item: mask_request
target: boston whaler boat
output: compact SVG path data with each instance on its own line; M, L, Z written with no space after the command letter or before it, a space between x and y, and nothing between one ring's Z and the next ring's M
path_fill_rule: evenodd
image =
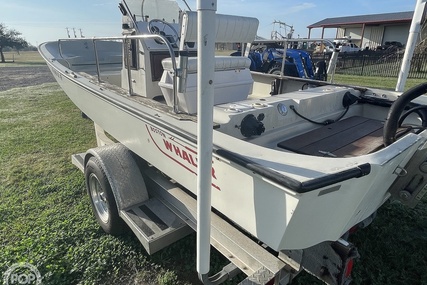
M243 56L213 56L214 43L250 43L254 41L259 21L254 18L216 14L216 1L198 1L198 12L182 10L174 0L123 0L119 6L123 16L123 37L84 39L68 39L41 44L39 50L60 85L75 105L95 123L98 147L73 156L73 162L83 171L96 218L105 231L112 234L120 234L126 221L150 254L197 229L198 233L198 273L204 284L217 284L241 271L248 275L245 284L286 284L303 268L329 284L345 284L349 282L352 262L358 255L356 248L345 240L350 230L367 226L373 219L378 208L389 198L397 199L410 206L415 206L427 190L427 131L427 99L422 96L427 90L427 83L403 93L329 84L324 82L259 73L249 71L250 60ZM215 247L232 262L216 275L209 277L209 245Z

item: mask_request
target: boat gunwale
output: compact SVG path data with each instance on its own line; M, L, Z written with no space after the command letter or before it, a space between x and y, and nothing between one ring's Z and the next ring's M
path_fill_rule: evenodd
M310 179L305 181L299 181L296 179L278 172L262 165L250 159L236 153L214 145L213 152L220 158L226 159L231 161L272 181L288 189L300 194L312 191L354 178L359 178L370 174L371 170L371 163L363 163L345 170ZM72 76L63 71L49 60L47 60L48 64L65 77L98 97L112 104L134 116L149 123L155 124L171 132L193 144L197 144L197 138L189 133L178 129L174 129L161 120L157 120L141 111L123 102L105 94L98 90L84 84ZM83 76L81 77L96 85L96 82L92 82L89 78Z
M371 164L367 163L361 164L348 169L308 180L302 182L261 165L241 155L224 149L217 149L213 151L221 157L225 158L258 174L271 180L280 185L296 192L300 194L305 193L329 186L347 180L354 178L359 178L370 174L371 170Z

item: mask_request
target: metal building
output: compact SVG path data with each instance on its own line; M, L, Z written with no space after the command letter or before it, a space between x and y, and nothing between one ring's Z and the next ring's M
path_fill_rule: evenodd
M306 27L309 29L308 38L310 38L312 29L318 28L322 29L321 38L324 38L325 29L336 29L336 38L349 38L354 43L363 49L375 49L379 46L383 45L387 42L398 42L404 44L407 42L410 27L414 11L409 11L407 12L389 13L340 17L332 18L327 18Z

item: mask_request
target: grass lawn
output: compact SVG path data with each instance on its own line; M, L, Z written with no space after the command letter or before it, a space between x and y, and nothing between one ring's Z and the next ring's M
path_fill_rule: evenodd
M5 59L6 63L0 63L0 68L6 67L19 66L45 65L44 61L38 52L39 51L28 51L17 53L16 51L12 51L10 52L4 52Z
M96 145L92 123L88 120L82 119L80 112L63 93L56 83L32 87L14 89L0 93L0 191L0 240L1 244L0 265L0 277L15 262L28 262L38 267L44 279L44 284L129 284L137 280L151 284L185 284L189 273L194 271L194 240L191 236L172 247L149 258L135 237L131 236L116 238L104 234L98 226L92 214L85 188L83 175L70 163L70 155L87 149ZM172 268L169 263L176 263Z
M344 84L361 86L365 86L375 88L387 89L391 90L395 90L397 82L397 78L389 77L384 77L362 76L347 75L339 74L334 74L334 83L340 84ZM414 79L408 78L405 87L405 91L419 84L423 83L427 81L426 79Z
M96 145L92 122L81 118L80 112L70 101L56 83L0 91L0 280L8 267L17 262L29 262L38 268L43 277L44 284L198 284L195 272L195 235L191 235L149 257L134 236L114 237L104 234L93 217L84 184L84 177L70 162L70 154L84 151ZM361 257L356 263L353 272L354 284L382 285L387 284L427 284L427 196L415 209L406 208L398 203L388 203L379 210L377 219L369 227L354 234L350 240L358 247ZM292 285L323 284L304 272L294 281ZM214 252L212 262L216 271L224 264L224 258ZM384 83L382 79L377 79L364 84ZM232 281L226 284L237 284ZM37 55L33 62L37 62Z

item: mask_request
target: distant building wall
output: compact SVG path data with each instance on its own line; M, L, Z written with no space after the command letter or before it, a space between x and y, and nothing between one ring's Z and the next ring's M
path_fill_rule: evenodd
M360 27L349 27L345 29L345 36L351 38L353 43L359 44L357 43L360 42L361 38L362 28Z
M385 27L383 39L382 44L383 44L388 41L395 41L400 42L404 45L405 45L408 39L408 38L410 26L409 24L407 25L399 25L387 26Z
M344 38L345 34L345 29L343 28L338 28L337 31L337 36L335 37L340 38Z
M377 47L382 45L382 41L384 32L384 26L370 26L365 29L365 35L363 41L363 48L367 47L372 50L375 50Z
M361 38L362 34L362 27L342 27L337 29L337 38L342 38L347 37L351 38L351 41L359 46L363 49L367 48L375 50L379 46L383 45L387 42L396 41L401 43L405 45L408 39L410 24L400 24L398 25L387 25L365 26L365 30L363 35L363 39Z

